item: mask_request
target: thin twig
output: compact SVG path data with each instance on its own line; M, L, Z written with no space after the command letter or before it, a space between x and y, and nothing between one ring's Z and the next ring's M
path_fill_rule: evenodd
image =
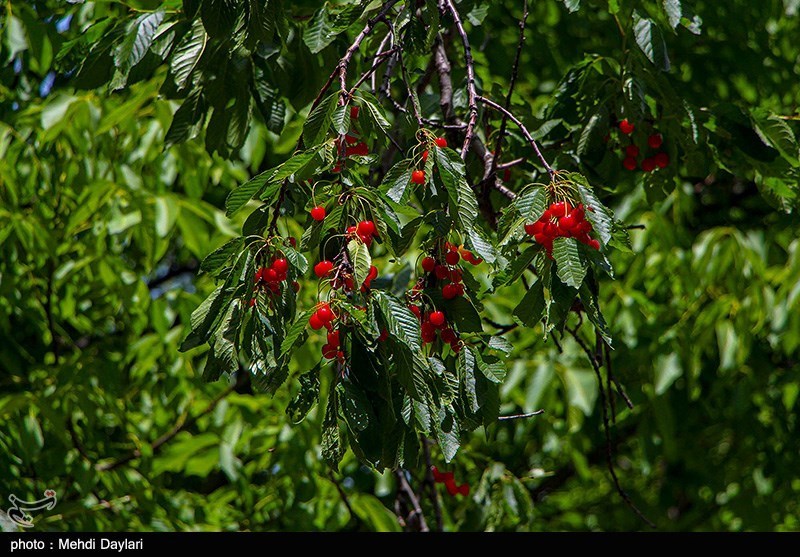
M504 416L500 416L497 418L499 422L500 421L518 419L524 419L543 414L545 411L544 409L540 409L533 412L511 415Z
M611 347L607 344L604 343L605 367L608 376L615 386L617 392L622 398L629 409L633 409L634 405L624 389L617 379L612 370L611 361Z
M503 163L497 164L497 170L503 170L508 169L523 163L528 160L525 158L519 158Z
M506 115L520 130L525 138L533 149L537 157L545 168L552 179L555 177L555 171L549 164L544 157L537 143L525 126L520 120L509 111L497 103L483 96L478 96L476 100Z
M214 411L218 404L234 391L235 385L228 387L210 402L206 408L194 417L187 419L181 418L170 430L154 441L151 445L151 452L154 454L158 452L160 448L174 438L181 432L197 423L201 418ZM127 455L119 459L109 463L96 465L95 469L102 472L115 470L132 461L141 457L143 452L139 449L135 449Z
M459 14L456 8L451 0L443 0L444 4L453 17L457 31L461 39L464 51L464 57L467 74L467 85L469 117L461 152L461 158L465 159L471 144L474 133L478 112L474 65L471 49L468 37Z
M404 469L397 469L394 471L398 482L398 493L403 495L407 500L411 507L411 511L407 517L406 522L409 526L414 523L418 524L418 530L422 532L428 532L429 528L426 521L419 502L419 499L406 478Z
M525 30L528 13L528 0L523 0L523 15L519 22L519 37L507 93L505 100L504 107L507 113L510 109L512 96L514 87L517 79L521 54L525 40ZM498 131L498 135L490 166L484 184L484 194L488 196L488 180L492 179L496 171L499 157L501 156L502 147L507 125L508 115L504 112Z
M54 358L54 366L59 366L59 340L56 332L55 321L53 311L54 285L55 261L50 259L48 265L48 272L46 288L45 307L44 306L47 322L48 330L51 337L51 348Z
M336 488L342 501L347 509L352 519L359 523L363 522L361 519L355 512L352 506L346 493L341 485L335 477L332 471L328 471L328 476L330 480Z
M357 89L361 85L371 76L373 76L382 63L390 58L399 51L399 47L394 47L386 51L375 55L375 61L368 71L363 73L362 75L352 87L348 93L348 97L352 97Z
M566 329L581 348L587 356L598 380L598 385L606 445L606 456L607 466L616 490L623 500L634 513L642 520L652 528L656 528L655 524L651 521L641 512L622 487L620 483L613 463L612 444L607 407L606 395L599 366L591 350L580 336L577 329L571 329L567 327Z
M425 476L425 483L434 511L436 521L437 531L443 531L443 519L439 497L432 471L432 462L430 448L431 441L421 434L420 439L423 449L426 467Z

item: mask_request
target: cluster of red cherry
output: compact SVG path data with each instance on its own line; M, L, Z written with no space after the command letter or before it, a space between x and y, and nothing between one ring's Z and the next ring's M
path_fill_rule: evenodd
M658 168L666 168L670 163L670 159L667 153L662 151L658 151L651 156L644 158L641 162L641 170L645 172L651 172ZM639 166L637 160L641 152L639 147L633 143L625 147L624 152L623 167L630 171L634 170ZM659 133L655 132L648 136L647 143L649 148L653 150L657 150L661 148L663 144L663 136ZM621 132L625 135L631 135L635 128L634 124L625 119L620 122L618 126Z
M599 241L590 237L589 233L593 230L591 223L585 219L585 210L582 204L578 204L574 209L568 201L561 201L552 204L535 223L524 225L525 232L534 238L536 242L544 246L548 255L552 255L553 240L558 237L573 237L578 241L598 251L600 247ZM592 211L591 206L587 210Z
M435 483L443 483L445 486L449 495L454 496L459 494L463 496L468 496L470 492L470 487L468 483L456 484L453 472L440 472L436 466L432 466L431 470L433 477Z
M345 135L345 146L340 161L333 167L332 172L337 173L341 172L341 159L354 155L365 156L369 154L369 146L359 138L358 133L355 129L355 122L358 118L359 112L359 106L350 106L351 127L354 133L349 133ZM340 141L337 137L334 142L335 148L337 153L341 153Z
M433 273L436 279L446 282L442 287L442 294L445 299L449 300L464 295L465 291L463 283L463 273L457 266L460 260L462 259L474 265L480 264L483 260L471 254L472 252L462 247L458 247L449 242L445 242L445 248L446 252L444 259L446 264L440 264L433 256L427 256L422 260L421 265L423 269L426 273Z

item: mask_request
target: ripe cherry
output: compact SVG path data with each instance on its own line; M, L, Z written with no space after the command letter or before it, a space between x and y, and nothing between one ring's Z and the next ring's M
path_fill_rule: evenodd
M596 250L600 250L600 245L598 240L594 239L590 239L588 243L588 246Z
M632 157L634 158L638 156L640 152L638 146L634 145L630 145L625 148L625 153L627 157Z
M437 137L435 140L435 144L440 148L446 148L448 144L446 138L442 137Z
M456 332L449 328L444 328L441 333L441 337L442 341L449 344L457 340Z
M462 484L458 487L458 492L463 496L468 496L470 492L470 488L469 484L466 483Z
M332 331L327 334L327 341L329 345L337 347L340 345L340 335L339 331Z
M332 262L328 260L324 260L317 263L314 267L314 273L318 278L322 278L327 275L331 272L334 266Z
M421 326L421 337L424 343L431 343L435 341L436 335L435 327L429 322L424 322Z
M433 271L436 265L436 262L434 258L429 256L427 256L422 259L421 265L424 271L429 273Z
M663 142L663 136L659 133L654 133L648 137L648 144L652 149L656 149L660 148Z
M415 184L421 185L425 183L425 172L422 170L413 170L411 177L411 181Z
M624 158L623 163L624 168L630 171L636 170L637 166L637 162L635 158L629 156Z
M449 271L446 266L442 265L436 265L434 268L434 273L437 279L441 280L447 278L449 274Z
M325 344L322 348L322 355L327 359L332 359L336 358L337 354L337 346L333 346L329 344Z
M379 342L385 342L388 338L388 331L385 329L383 329L380 334L377 340Z
M289 267L288 262L285 258L280 258L275 260L274 260L272 264L272 268L279 274L287 272Z
M358 234L362 236L374 236L376 229L374 222L370 220L359 222L356 229Z
M320 206L316 206L309 211L313 220L320 222L324 220L326 215L326 211L324 207Z
M458 252L456 251L451 251L446 254L445 259L448 265L457 265L460 260L460 256Z
M316 313L319 319L322 323L326 323L331 321L334 319L334 315L328 304L324 304L318 309Z
M440 329L444 324L446 320L445 316L443 312L437 310L431 313L429 317L429 320L431 324Z
M656 168L656 164L653 158L649 158L644 159L641 164L641 167L644 172L651 172Z
M314 330L318 330L322 328L324 324L316 312L311 315L309 319L309 324Z
M300 290L300 285L297 281L293 281L292 283L292 287L295 293L298 293Z
M360 107L356 106L351 106L350 109L350 117L353 119L357 119L359 115Z
M459 491L458 487L455 482L452 478L450 478L445 481L445 485L448 492L451 496L456 496L459 492Z
M426 163L429 153L429 151L428 150L424 150L421 156L421 157L423 164Z
M628 135L633 132L635 128L634 124L630 123L627 119L623 119L619 124L619 128L622 133Z
M442 294L445 300L450 300L456 298L458 295L458 287L454 284L446 284L442 289Z
M409 309L419 320L421 317L421 311L418 305L408 305Z
M278 280L278 273L272 268L268 268L270 269L266 269L265 273L263 274L264 280L271 283L273 282L277 282Z
M569 213L572 209L571 205L566 201L562 201L552 204L550 207L550 212L553 217L562 217Z
M656 165L660 168L665 168L669 165L670 161L669 155L664 152L658 152L653 158Z

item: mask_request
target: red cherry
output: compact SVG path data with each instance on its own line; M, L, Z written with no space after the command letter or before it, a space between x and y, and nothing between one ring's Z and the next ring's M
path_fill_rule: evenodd
M356 155L365 156L369 154L369 148L367 144L363 142L359 142L348 150L348 155Z
M288 240L289 244L293 247L296 247L297 243L296 239L293 237L289 237Z
M624 168L630 171L636 170L637 166L637 162L635 158L630 156L628 156L623 160L623 164Z
M428 156L429 152L428 150L424 150L421 156L421 157L423 164L426 163Z
M280 258L275 260L274 260L272 264L272 268L279 274L287 272L289 267L288 262L285 258Z
M635 128L634 124L630 123L627 119L623 119L619 124L619 128L622 133L628 135L633 132Z
M326 303L318 309L316 313L319 319L323 323L327 323L333 320L335 316L330 308Z
M543 245L547 243L549 238L550 237L542 233L541 233L534 235L534 240L538 243Z
M340 363L344 363L345 361L345 356L344 352L340 350L339 352L338 350L336 357L338 362Z
M538 221L537 223L527 224L524 225L524 229L526 233L527 234L531 236L535 235L538 232L536 232Z
M424 343L431 343L435 341L436 337L436 332L434 326L430 323L426 322L421 324L421 337Z
M267 270L264 268L259 268L256 272L254 276L254 283L258 283L264 280L264 274Z
M360 107L356 106L351 106L350 109L350 117L353 119L358 119Z
M637 145L630 145L625 148L625 153L627 157L632 157L634 158L638 156L640 151Z
M278 272L276 278L277 282L282 282L286 280L287 278L287 273L285 272Z
M444 324L446 320L444 313L440 311L435 311L430 314L429 319L430 323L436 327L441 328Z
M340 343L340 333L337 329L337 331L332 331L327 334L327 341L330 346L338 347Z
M651 172L656 168L656 164L653 158L647 158L642 161L641 166L642 170L645 172Z
M435 482L439 483L443 481L443 477L442 472L441 474L436 466L432 466L431 469L432 475Z
M422 170L415 170L412 172L411 181L415 184L421 185L425 183L425 172Z
M446 148L448 144L446 138L442 137L437 137L435 140L435 144L440 148Z
M442 341L449 344L457 340L456 332L450 328L446 328L442 330L441 335Z
M506 182L510 181L511 177L511 169L507 167L504 171L502 178L503 181Z
M299 292L301 287L299 283L297 281L293 281L292 283L292 287L295 293Z
M653 158L656 165L660 168L665 168L669 165L670 161L669 155L664 152L658 152Z
M408 305L409 309L419 320L421 317L421 311L418 305Z
M309 319L309 324L314 330L318 330L323 327L323 322L320 318L318 313L314 312Z
M452 284L446 284L442 289L442 294L445 299L449 300L453 299L458 296L458 290L456 285Z
M278 273L272 268L268 268L265 272L263 276L266 281L271 283L279 281L278 280Z
M655 149L660 148L663 142L663 136L659 133L654 133L648 137L648 144L650 148Z
M372 265L369 270L366 280L370 281L378 277L378 270L376 266Z
M358 236L364 244L368 247L370 247L373 241L373 237L371 236L358 234Z
M357 233L362 236L374 236L376 229L376 227L373 221L369 220L359 222L356 229Z
M434 273L437 279L441 280L447 278L449 274L449 271L446 266L442 265L436 265L434 269Z
M388 338L388 331L385 329L383 329L380 334L377 340L379 342L383 342L387 340Z
M456 265L460 260L460 256L458 252L456 251L451 251L446 254L445 259L448 265Z
M449 271L449 278L453 283L457 283L461 282L463 278L463 274L461 270L462 269L456 268Z
M450 343L451 350L455 353L459 353L461 349L461 344L457 341L452 342L454 343Z
M314 267L314 273L318 278L322 278L327 275L331 272L334 266L332 262L328 260L324 260L317 263Z
M354 145L359 141L358 137L348 134L346 135L345 136L345 140L348 145Z
M598 240L594 239L590 239L588 243L588 246L596 250L600 250L600 245Z
M433 271L436 265L435 258L427 256L422 259L421 265L424 271L429 273Z
M324 220L326 215L326 211L324 207L320 206L316 206L309 211L313 220L320 222Z
M458 488L455 482L452 478L450 478L445 481L445 485L448 492L451 496L454 496L458 494Z
M468 496L470 492L470 488L469 484L466 483L462 484L458 487L458 492L463 496Z
M565 201L561 201L551 205L549 210L551 215L554 217L562 217L569 213L572 209L571 205Z
M322 348L322 355L328 359L332 359L336 358L337 354L337 346L333 346L329 344L325 344Z
M255 307L257 300L254 298L253 298L249 300L248 305L250 307Z

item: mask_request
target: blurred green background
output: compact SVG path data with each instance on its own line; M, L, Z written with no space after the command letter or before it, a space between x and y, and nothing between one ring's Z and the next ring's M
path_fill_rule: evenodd
M239 148L210 154L202 126L194 139L164 147L178 101L161 90L167 70L157 64L122 86L74 82L82 42L100 41L96 21L128 21L159 6L178 18L182 3L135 0L80 3L6 0L0 20L0 478L0 498L37 499L46 488L58 491L57 509L35 515L36 530L396 530L393 476L373 473L348 453L338 474L329 471L319 456L320 413L315 409L300 425L291 425L284 410L300 386L293 379L273 397L235 392L202 414L227 384L204 384L198 372L205 351L178 352L192 310L214 288L207 276L197 276L199 260L237 233L246 214L230 221L223 215L226 194L251 175L288 157L295 144L309 103L348 42L343 36L319 54L311 54L298 38L285 41L282 68L295 79L283 89L284 118L277 132L254 115ZM559 130L541 133L546 152L561 168L580 163L621 219L632 225L633 254L612 253L617 280L603 282L600 295L615 342L613 369L636 405L631 411L616 400L617 420L612 429L614 458L622 484L642 511L664 530L799 530L800 442L797 413L800 390L800 225L796 212L798 167L786 156L759 159L741 140L747 130L725 131L729 106L784 115L787 128L795 127L800 96L800 26L797 0L693 2L693 13L703 21L701 35L664 25L672 72L659 73L622 38L610 10L615 2L533 2L515 105L523 107L531 129L561 117ZM546 411L533 419L504 421L470 435L449 469L473 487L469 497L442 496L448 530L624 530L645 528L615 493L605 465L605 445L595 375L581 350L566 336L559 346L536 330L516 328L506 335L514 347L502 395L504 413ZM610 150L569 155L599 103L624 104L594 93L616 91L623 99L626 84L609 76L622 65L639 80L673 150L674 169L666 184L601 163ZM503 94L521 2L459 2L466 14L482 88ZM614 62L580 78L587 89L566 99L553 94L564 73L592 55ZM504 325L525 291L520 283L487 300L485 315ZM317 363L321 339L313 338L293 364L293 378ZM676 116L683 104L693 107L700 132ZM295 13L312 15L320 2L293 2ZM310 306L316 291L311 280L301 289L301 302ZM154 451L152 444L175 427L183 430ZM283 232L300 237L303 222L288 221ZM508 187L525 184L527 171L515 170ZM663 15L662 2L643 2L641 9Z

